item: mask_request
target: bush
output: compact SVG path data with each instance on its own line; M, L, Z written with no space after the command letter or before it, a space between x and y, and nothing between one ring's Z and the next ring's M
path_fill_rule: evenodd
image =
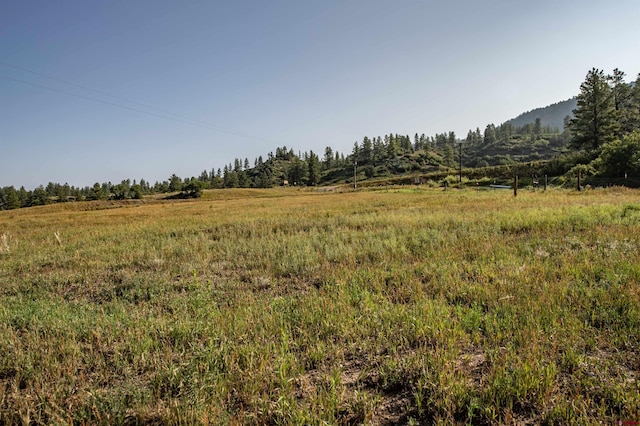
M600 154L597 159L592 162L593 167L599 172L598 174L609 177L621 177L625 174L637 176L640 172L640 132L636 132L627 135L622 139L618 139L603 145Z
M201 198L204 186L204 183L193 178L190 182L183 186L182 191L186 197L195 198Z

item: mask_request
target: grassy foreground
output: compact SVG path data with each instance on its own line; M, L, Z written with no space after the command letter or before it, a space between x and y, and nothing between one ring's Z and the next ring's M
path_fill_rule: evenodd
M572 424L640 420L640 192L620 189L576 192L555 191L526 193L424 190L386 191L334 194L275 189L208 192L202 201L136 204L82 203L0 212L0 424L235 424L366 424L493 423Z

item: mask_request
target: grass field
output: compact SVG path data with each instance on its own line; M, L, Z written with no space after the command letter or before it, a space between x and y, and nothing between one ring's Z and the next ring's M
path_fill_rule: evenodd
M350 193L315 193L290 189L210 191L198 201L129 203L76 203L0 212L0 424L496 424L585 424L640 420L640 192L622 189L520 193L461 190L391 190Z

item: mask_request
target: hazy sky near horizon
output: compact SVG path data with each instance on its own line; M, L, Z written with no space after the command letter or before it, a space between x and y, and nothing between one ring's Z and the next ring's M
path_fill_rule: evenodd
M636 0L431 0L325 0L319 1L259 0L141 0L81 1L7 0L0 2L0 185L32 188L51 181L79 186L125 179L165 180L174 173L182 177L197 176L204 170L221 168L237 157L251 161L281 146L323 154L326 145L349 155L355 141L390 133L431 135L451 131L464 138L468 130L503 122L523 112L576 96L588 70L594 67L609 73L616 67L626 72L629 81L640 73L640 3Z

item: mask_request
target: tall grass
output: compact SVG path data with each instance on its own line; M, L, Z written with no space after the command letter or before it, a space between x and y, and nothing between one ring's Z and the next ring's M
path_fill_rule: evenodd
M331 194L279 189L271 191L212 191L199 201L129 205L76 203L0 213L0 235L8 235L0 254L0 423L172 423L390 424L395 423L513 423L580 424L640 418L638 367L640 363L640 276L637 192L629 190L523 192L516 198L501 192L418 190Z

